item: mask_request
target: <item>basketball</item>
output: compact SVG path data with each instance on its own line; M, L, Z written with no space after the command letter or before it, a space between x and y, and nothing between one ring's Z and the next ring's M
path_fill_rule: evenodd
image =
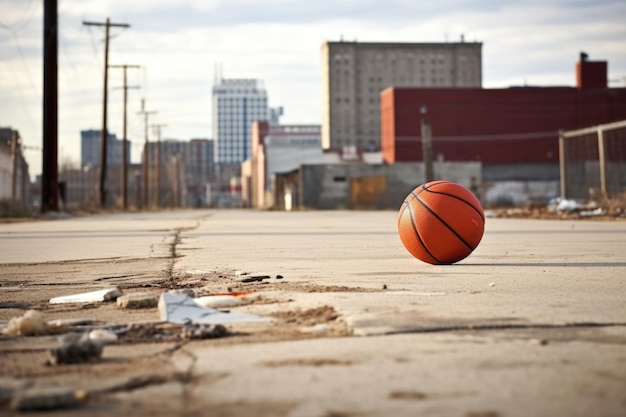
M417 187L406 197L399 211L398 220L398 230L401 241L407 250L416 258L430 264L453 264L465 258L473 252L481 241L484 231L485 218L481 204L475 195L467 188L460 184L454 182L441 180L428 182Z

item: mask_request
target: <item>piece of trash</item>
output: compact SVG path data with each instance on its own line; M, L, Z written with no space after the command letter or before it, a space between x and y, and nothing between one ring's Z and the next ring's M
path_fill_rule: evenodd
M10 318L6 328L2 330L2 333L7 336L25 336L42 335L48 333L48 325L42 313L36 310L28 310L23 316Z
M602 216L606 214L606 212L603 208L599 207L593 210L584 210L579 212L580 217L591 217Z
M76 334L69 333L59 338L59 347L53 348L48 351L48 364L53 366L67 364L74 364L93 361L98 359L102 356L103 347L106 343L101 340L91 340L90 333Z
M27 303L21 302L3 302L1 303L0 304L0 309L27 309L31 306Z
M50 304L71 303L81 303L114 301L122 294L118 288L109 288L111 289L106 289L83 293L66 296L55 297L49 300Z
M195 302L202 306L212 308L221 308L238 306L244 303L243 298L231 295L212 295L210 296L206 296L195 298L194 299Z
M249 314L232 312L228 313L213 309L204 307L195 302L192 298L184 294L163 293L159 300L158 307L161 320L173 323L196 323L217 324L237 322L250 322L267 321L274 320L271 318Z
M55 319L47 321L48 326L53 327L60 328L78 326L87 326L95 324L98 320L87 318L67 318L65 319Z
M129 294L125 294L117 298L117 307L125 309L138 309L153 308L157 307L158 301L158 296L154 294L146 293L131 293Z
M264 280L269 279L272 277L268 275L252 275L248 277L241 279L240 282L245 283L257 282L261 282Z
M227 336L229 332L226 327L220 324L187 324L182 328L181 333L181 337L185 339L208 339L219 338Z
M285 278L281 275L279 274L274 278L278 279L282 279Z
M315 334L322 334L327 333L330 329L330 327L326 324L316 324L316 325L306 327L302 327L298 330L302 333Z
M556 205L556 210L560 212L571 212L576 210L580 208L580 204L574 200L570 200L562 198L563 199L558 200L557 204Z
M117 342L118 336L114 332L104 329L94 329L88 333L89 340L95 343L103 345L111 344Z
M496 285L495 282L492 282L488 285L491 287L495 286Z
M15 411L36 411L43 410L64 409L77 406L87 399L89 393L84 390L74 390L63 388L31 388L17 393L13 399L10 407Z

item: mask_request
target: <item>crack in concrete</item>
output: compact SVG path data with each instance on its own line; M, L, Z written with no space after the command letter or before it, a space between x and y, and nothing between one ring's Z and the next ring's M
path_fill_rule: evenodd
M455 331L479 331L500 330L523 329L557 329L580 328L620 327L626 327L626 322L609 322L605 323L597 322L573 322L571 323L553 324L553 323L505 324L479 324L457 325L451 325L428 327L413 328L411 329L393 330L382 333L384 335L419 333L454 332Z

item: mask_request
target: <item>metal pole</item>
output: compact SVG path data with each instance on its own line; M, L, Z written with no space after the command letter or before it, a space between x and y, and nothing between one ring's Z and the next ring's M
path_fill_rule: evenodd
M18 161L17 154L18 146L17 148L18 142L18 135L17 131L12 131L11 146L12 173L12 184L11 191L12 201L15 202L17 201L17 188L18 166Z
M600 187L603 199L608 197L607 191L606 176L606 163L605 144L603 131L602 127L598 127L597 131L598 145L599 159L600 181Z
M559 150L560 172L560 194L562 198L567 198L567 192L566 169L566 150L565 137L563 131L559 131Z
M142 166L143 172L143 205L144 209L149 209L149 149L148 142L149 144L148 131L148 116L151 114L156 114L156 111L149 111L145 110L145 99L142 99L142 110L138 113L144 115L144 134L145 140L144 145Z
M44 46L43 69L43 149L42 182L41 212L58 211L58 88L57 65L57 0L44 0Z
M122 185L121 189L122 197L122 202L123 210L126 211L128 207L127 198L127 74L126 67L124 67L123 70L124 96L123 94L123 130L122 153Z
M107 17L105 28L105 49L104 72L103 97L102 129L100 139L100 180L99 184L100 202L101 207L105 207L106 203L106 184L107 162L107 141L108 137L107 132L107 121L108 87L108 60L109 38L109 33L110 21Z

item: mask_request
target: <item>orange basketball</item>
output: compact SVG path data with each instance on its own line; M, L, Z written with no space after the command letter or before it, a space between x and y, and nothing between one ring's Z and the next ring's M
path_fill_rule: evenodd
M399 211L398 222L398 229L401 241L406 248L414 257L431 264L451 264L466 258L477 247L483 236L485 219L483 210L479 201L469 189L457 183L449 181L432 181L417 187L405 199Z

